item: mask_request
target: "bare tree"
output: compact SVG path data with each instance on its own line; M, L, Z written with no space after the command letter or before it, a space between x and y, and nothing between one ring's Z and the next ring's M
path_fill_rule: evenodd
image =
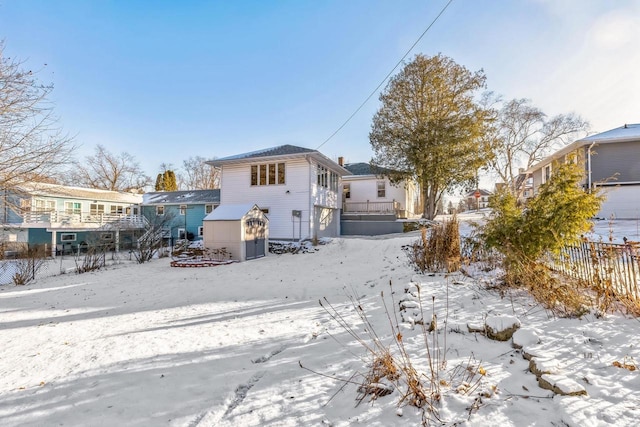
M143 188L151 183L151 178L144 173L134 156L125 152L118 154L114 154L110 152L102 145L97 145L95 149L95 154L87 156L83 161L76 161L73 168L69 173L70 181L76 185L92 188L116 191L142 190Z
M207 164L206 161L210 160L200 156L195 156L183 161L183 171L180 175L180 188L186 190L198 190L219 188L220 184L220 170Z
M510 193L517 197L521 196L524 190L524 181L518 178L520 168L528 169L553 151L573 141L580 136L585 135L589 124L574 114L558 115L550 118L538 108L532 105L529 99L514 99L503 104L501 108L494 110L496 114L491 131L487 134L492 148L493 156L489 158L488 169L507 185Z
M48 97L53 89L53 85L44 85L35 78L36 72L23 69L23 62L4 56L4 43L0 43L0 188L11 190L25 182L48 180L63 165L68 164L73 148L70 137L63 133L53 112L53 105L48 101Z

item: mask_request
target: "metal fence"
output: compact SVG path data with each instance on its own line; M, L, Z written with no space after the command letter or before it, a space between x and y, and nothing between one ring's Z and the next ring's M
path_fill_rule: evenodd
M81 272L88 267L93 266L103 267L109 265L136 262L136 258L133 253L134 245L115 251L107 245L98 245L87 247L75 252L52 257L48 245L30 245L22 244L20 247L16 246L9 250L5 247L0 256L0 285L11 285L24 278L31 280L35 280L57 275Z

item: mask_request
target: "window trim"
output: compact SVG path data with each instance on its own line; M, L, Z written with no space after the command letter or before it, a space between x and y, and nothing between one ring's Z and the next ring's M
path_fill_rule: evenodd
M60 236L60 242L73 242L77 240L77 233L61 233Z
M180 240L186 240L187 238L187 232L185 228L178 228L177 231L177 239ZM181 236L182 233L182 238Z
M207 215L214 211L214 205L212 204L205 204L205 215Z
M386 198L386 182L383 180L377 180L376 183L376 190L377 198ZM380 188L380 186L382 183L382 188ZM382 196L381 194L382 191Z
M182 204L184 205L179 205L179 215L184 216L186 215L187 209L187 205L186 205Z
M163 205L157 205L156 208L156 215L159 216L164 216L165 212L165 206Z
M202 226L198 226L198 235L199 237L203 237L204 232L203 234L204 227Z
M273 163L263 163L250 165L250 186L253 187L261 186L286 185L286 163L282 162L275 162Z

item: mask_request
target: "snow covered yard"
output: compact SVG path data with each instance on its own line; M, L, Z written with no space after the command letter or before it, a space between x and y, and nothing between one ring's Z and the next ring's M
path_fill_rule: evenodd
M335 239L315 253L272 255L253 261L209 268L171 268L167 258L141 265L125 264L92 273L48 277L26 287L2 286L0 292L0 424L4 426L64 425L69 426L178 426L421 425L421 412L411 406L397 410L401 389L371 402L367 396L357 407L358 385L336 379L361 381L370 358L363 346L333 321L317 301L325 298L364 339L368 336L348 296L356 297L378 335L395 352L386 305L392 318L408 315L397 310L409 284L420 286L423 310L410 313L430 321L437 314L437 332L426 335L433 355L438 354L442 397L436 408L444 425L504 425L635 426L640 418L640 382L638 370L626 370L640 360L639 321L612 314L600 320L591 314L580 319L556 319L520 291L504 294L487 289L485 284L459 275L415 276L400 247L418 238L414 235ZM522 325L515 338L524 345L523 351L512 348L511 341L499 342L468 331L468 326L497 315L516 316ZM551 374L573 382L586 391L586 396L559 396L539 387L521 351L535 355ZM419 325L400 322L403 340L416 367L427 371L426 348ZM485 375L476 375L470 385L468 367L481 368Z

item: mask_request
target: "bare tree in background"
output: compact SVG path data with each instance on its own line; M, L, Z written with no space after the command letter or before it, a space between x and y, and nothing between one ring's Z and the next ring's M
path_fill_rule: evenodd
M578 116L572 114L558 115L550 118L538 108L532 105L530 100L524 99L514 99L503 104L501 108L495 109L496 115L490 130L487 134L494 155L489 158L488 169L496 174L499 179L506 183L510 193L518 198L523 194L526 182L518 177L520 168L528 169L555 150L585 135L589 124Z
M4 43L0 42L0 187L8 191L29 181L50 181L62 165L68 164L73 148L70 137L62 131L53 112L53 105L48 101L48 97L53 89L53 85L44 85L35 78L36 72L23 69L23 62L4 56Z
M183 161L183 171L179 177L180 184L179 187L184 190L194 190L215 189L220 187L220 170L205 163L206 161L211 160L200 156L195 156Z
M86 156L84 160L74 162L74 167L69 173L71 183L75 185L92 188L116 191L122 191L141 190L146 186L151 184L151 178L144 173L134 156L125 152L118 154L114 154L110 152L102 145L97 145L95 151L94 155Z

